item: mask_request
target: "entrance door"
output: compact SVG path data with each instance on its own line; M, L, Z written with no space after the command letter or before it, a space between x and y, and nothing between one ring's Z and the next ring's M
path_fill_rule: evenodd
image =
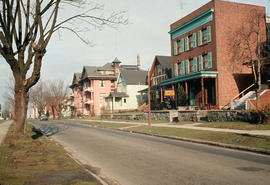
M195 87L190 87L190 96L189 94L190 100L190 105L193 106L194 106L196 102L195 97L195 92L194 94L195 90Z

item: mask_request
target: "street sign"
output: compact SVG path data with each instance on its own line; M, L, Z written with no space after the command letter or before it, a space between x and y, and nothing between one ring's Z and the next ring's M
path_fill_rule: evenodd
M165 90L165 96L174 96L175 94L174 90Z

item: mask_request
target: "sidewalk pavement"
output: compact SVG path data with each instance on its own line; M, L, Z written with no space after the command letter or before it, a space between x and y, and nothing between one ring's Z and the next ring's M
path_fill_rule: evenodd
M13 121L11 120L9 121L7 121L1 124L0 125L0 146L3 141L7 133L9 127Z
M270 136L270 130L244 130L228 129L218 128L202 127L198 127L201 123L188 124L182 125L172 125L168 123L155 123L151 125L154 127L161 127L178 128L182 128L198 130L213 131L222 132L226 132L242 134L256 135L269 136ZM148 123L140 122L134 122L116 121L98 120L86 120L85 121L98 122L117 123L133 124L142 125L148 125ZM137 126L133 126L131 127L135 127Z

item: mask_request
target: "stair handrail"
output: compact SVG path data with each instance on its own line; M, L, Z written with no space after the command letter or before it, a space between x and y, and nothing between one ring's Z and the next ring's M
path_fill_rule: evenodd
M231 103L231 101L235 100L237 98L241 95L243 96L244 92L245 92L249 89L255 85L255 83L254 83L242 91L237 95L228 102L230 103L228 103L221 108L222 109Z

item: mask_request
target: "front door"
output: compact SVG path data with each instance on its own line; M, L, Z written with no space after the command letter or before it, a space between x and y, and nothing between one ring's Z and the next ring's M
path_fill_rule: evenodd
M190 87L190 96L189 94L190 100L190 105L193 106L194 106L196 102L195 97L195 87Z

